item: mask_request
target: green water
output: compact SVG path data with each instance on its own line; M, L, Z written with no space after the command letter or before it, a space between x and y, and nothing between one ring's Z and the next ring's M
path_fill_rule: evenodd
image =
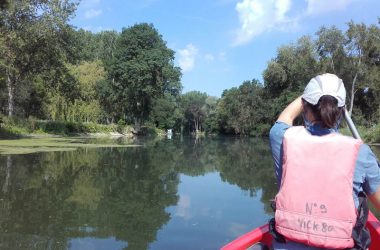
M259 139L241 139L229 137L206 138L200 139L175 137L170 140L143 140L135 142L140 147L80 147L76 150L4 155L0 156L0 249L217 249L238 236L264 223L272 216L269 201L276 193L276 187L268 141ZM81 139L81 143L96 143L96 140L85 140Z

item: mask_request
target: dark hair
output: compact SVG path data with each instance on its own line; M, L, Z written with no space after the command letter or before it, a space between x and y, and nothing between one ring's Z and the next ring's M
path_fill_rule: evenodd
M337 125L336 124L341 117L343 113L343 107L338 107L338 102L336 98L332 96L326 95L325 95L321 97L316 105L313 105L304 100L304 104L305 103L307 108L311 110L315 117L315 121L320 122L323 128L333 128Z

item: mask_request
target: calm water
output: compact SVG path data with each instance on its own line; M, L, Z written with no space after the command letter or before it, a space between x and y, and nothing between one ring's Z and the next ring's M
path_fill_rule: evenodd
M0 249L181 249L218 249L231 240L249 230L264 223L272 216L269 201L275 194L276 188L268 142L260 139L218 138L213 139L175 138L171 140L148 141L138 142L144 147L132 148L112 148L80 149L76 151L40 153L24 155L0 156Z

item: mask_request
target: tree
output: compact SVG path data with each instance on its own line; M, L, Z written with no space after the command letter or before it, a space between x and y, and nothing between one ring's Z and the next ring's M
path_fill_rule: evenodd
M308 35L299 39L296 44L289 45L280 47L276 57L269 62L267 69L265 69L263 74L264 82L264 90L266 98L272 99L271 105L273 109L271 113L273 121L286 106L289 103L298 95L300 95L308 82L312 78L318 74L323 73L323 69L318 60L318 56L315 44Z
M66 40L70 27L67 23L74 12L76 5L68 0L47 1L41 0L34 0L32 1L9 1L7 8L0 10L0 33L2 48L0 52L0 69L5 78L8 96L8 115L13 116L15 108L15 92L21 88L24 84L29 84L28 75L39 73L52 67L61 67L65 50L69 48Z
M378 68L378 62L380 57L379 46L380 39L379 34L379 27L375 25L368 27L364 24L356 24L351 21L348 25L349 27L346 33L347 40L346 41L346 51L348 59L346 65L346 76L345 83L348 83L350 91L349 101L350 99L349 113L352 114L355 101L355 95L358 89L367 87L367 79L373 79L371 75L376 71L373 67L377 63L377 70Z
M75 47L73 50L76 52L73 54L71 59L75 62L82 61L87 61L100 60L104 63L108 63L114 56L114 54L116 47L116 42L119 35L116 31L102 31L98 33L94 33L81 29L77 30L79 31L74 31L71 38L73 43Z
M78 65L69 65L70 74L73 76L77 83L79 94L78 98L75 99L73 104L70 107L70 115L69 113L70 120L75 121L88 122L90 121L95 122L99 121L101 111L100 104L98 98L97 87L99 83L104 82L106 74L104 69L100 60L95 60L97 61L87 62L85 61Z
M0 9L4 9L7 8L8 4L8 0L1 0L0 3Z
M180 100L182 108L184 112L185 117L188 127L190 131L194 131L197 133L201 131L202 129L202 124L206 116L205 110L201 108L204 107L207 98L207 94L197 91L191 91L184 94L182 95Z
M263 101L264 93L263 88L259 81L254 79L255 80L243 82L239 87L224 91L222 97L218 103L217 111L218 113L220 123L224 133L232 133L242 135L262 135L267 133L269 129L270 115L270 106Z
M217 110L218 118L222 134L223 133L230 134L235 134L238 132L234 129L238 124L235 125L235 114L234 112L238 110L238 100L237 98L239 93L238 88L234 87L233 88L226 90L223 91L222 96L219 101L218 103Z
M168 129L172 128L176 125L178 117L176 116L177 114L176 109L178 109L177 104L175 97L168 95L170 96L165 96L161 98L155 99L154 98L153 105L153 106L150 117L152 121L156 126L157 127L163 129Z
M109 68L109 80L116 97L122 102L123 108L120 108L122 113L132 115L135 124L135 128L138 132L143 123L147 120L152 108L153 100L162 96L166 93L171 93L177 96L181 90L180 77L180 69L173 64L174 56L174 51L168 48L162 37L151 24L141 23L128 28L124 28L117 41L115 56Z
M219 130L219 126L217 116L217 112L216 107L217 109L218 97L208 96L205 101L205 103L203 107L202 108L206 116L204 123L204 128L206 132L216 132Z
M346 57L344 49L345 42L345 38L343 32L334 26L330 27L332 28L321 27L319 31L316 33L317 35L316 45L318 53L323 64L324 59L328 64L326 71L339 75L343 73L345 58Z

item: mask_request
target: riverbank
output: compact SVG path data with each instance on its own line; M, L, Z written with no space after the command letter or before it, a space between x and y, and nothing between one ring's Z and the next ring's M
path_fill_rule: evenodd
M380 124L377 124L377 125L368 129L366 127L364 134L364 140L370 142L368 143L376 144L380 144Z
M76 150L79 148L110 148L108 147L117 148L137 147L142 146L135 143L132 139L124 138L124 140L108 140L85 138L59 137L39 137L35 138L26 138L6 140L0 140L0 155L5 154L5 155L20 154L27 154L41 152L66 151L71 151Z
M102 137L119 137L134 138L140 135L147 136L165 136L166 132L153 126L144 126L138 134L131 125L119 124L108 124L108 125L89 122L84 123L78 122L50 121L38 120L34 118L22 119L14 117L11 118L3 116L0 119L0 139L10 139L30 137L35 138L54 137L58 136L62 137L73 136ZM380 123L370 128L358 126L357 128L363 140L367 143L374 145L380 144ZM347 127L344 127L339 129L341 133L351 136L351 133ZM205 135L205 132L201 132L197 135ZM269 136L264 134L263 136Z
M138 135L151 136L163 136L167 133L163 130L148 126L145 126L137 133L131 125L119 124L100 124L89 122L84 123L80 122L50 121L38 120L33 118L23 119L12 117L13 118L5 117L0 117L0 139L10 139L28 137L43 137L66 136L81 136L104 137L122 137L133 138Z
M379 145L380 143L380 124L377 124L377 125L370 128L369 128L358 126L357 129L361 137L364 142L373 145ZM343 134L351 136L352 135L348 127L343 127L345 128L341 128L339 131Z

